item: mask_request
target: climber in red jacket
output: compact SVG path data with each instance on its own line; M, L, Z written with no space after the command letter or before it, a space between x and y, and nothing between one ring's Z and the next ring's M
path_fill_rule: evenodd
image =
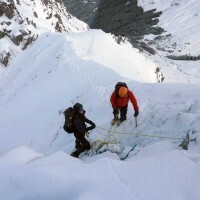
M115 89L112 94L110 98L110 100L113 110L114 118L112 121L113 126L117 121L119 126L126 118L128 105L129 99L133 105L135 111L134 116L135 117L137 117L139 113L139 109L137 103L137 101L132 91L129 90L126 84L127 83L119 82L118 82L115 87ZM120 117L118 121L118 115L120 112Z

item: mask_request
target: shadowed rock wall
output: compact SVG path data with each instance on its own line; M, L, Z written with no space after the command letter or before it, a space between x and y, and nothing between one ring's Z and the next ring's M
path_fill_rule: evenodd
M148 52L154 55L155 51L146 44L139 42L139 41L144 35L152 33L153 34L158 35L163 32L163 29L157 26L155 26L158 22L158 18L162 12L157 12L154 10L144 12L143 8L137 6L137 0L131 0L127 1L123 0L89 0L85 1L75 0L64 0L65 5L67 8L67 10L78 18L84 21L89 24L90 28L97 29L101 29L106 32L111 33L117 36L121 35L129 39L133 46L138 48L141 50L149 51Z

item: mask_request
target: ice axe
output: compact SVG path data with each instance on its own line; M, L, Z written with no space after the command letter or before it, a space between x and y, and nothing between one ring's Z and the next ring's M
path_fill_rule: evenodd
M137 117L135 117L135 122L137 128Z
M135 111L135 114L133 115L135 118L135 122L137 128L137 117L139 113L138 111Z

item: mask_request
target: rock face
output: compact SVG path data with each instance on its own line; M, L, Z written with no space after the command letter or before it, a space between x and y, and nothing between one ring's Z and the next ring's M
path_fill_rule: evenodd
M102 1L100 0L82 0L84 1L76 0L63 0L64 3L67 9L72 15L77 17L79 19L85 22L90 26L93 22L93 20L96 14L96 12L98 8L99 4Z
M71 16L66 10L61 0L39 0L41 1L33 0L24 0L26 1L18 0L2 0L0 3L0 47L0 62L2 66L7 66L11 58L16 55L20 51L26 49L31 43L37 39L38 35L45 31L64 32L68 32L75 31L73 32L83 31L87 29L87 25L86 24Z
M157 35L161 34L163 31L163 29L157 26L155 26L158 22L158 18L161 14L161 12L156 12L155 9L150 11L144 12L143 8L138 6L137 0L131 0L127 1L121 0L89 0L85 1L69 0L63 0L66 6L73 15L89 24L90 27L96 29L101 29L106 32L114 34L116 36L123 36L127 38L131 42L134 47L147 51L151 54L155 54L155 50L150 47L146 43L142 43L139 41L143 36L151 33Z
M121 35L126 36L133 39L151 33L156 34L160 34L163 30L163 29L156 27L152 27L158 23L158 21L157 17L159 17L161 13L162 12L155 12L155 10L153 10L145 12L142 8L137 6L137 0L133 0L127 2L123 0L103 0L99 5L96 16L95 17L92 25L90 26L93 28L101 28L106 32L111 32L116 35Z

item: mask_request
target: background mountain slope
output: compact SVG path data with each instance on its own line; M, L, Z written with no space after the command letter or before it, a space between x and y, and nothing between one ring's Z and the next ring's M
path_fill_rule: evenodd
M199 17L200 7L200 3L198 0L194 1L178 0L162 1L146 0L148 1L140 0L137 3L141 6L146 10L152 9L156 9L158 11L163 11L159 18L158 26L162 27L165 31L158 37L151 35L143 37L145 41L152 47L157 50L157 56L151 56L155 62L160 63L159 65L163 74L171 81L169 75L170 74L165 72L169 70L176 70L178 75L179 74L182 76L185 82L190 83L199 83L199 73L200 53L199 48L200 40L198 36L200 22ZM179 79L177 76L177 80Z
M199 145L200 141L199 137L200 129L199 121L200 117L200 98L199 93L200 87L196 78L190 77L190 83L194 82L198 84L186 84L181 73L175 73L179 70L166 70L167 77L163 83L157 83L158 79L156 70L160 63L152 61L152 57L140 53L138 49L133 48L127 41L119 45L111 34L107 34L100 30L91 30L79 33L58 33L42 30L37 39L26 49L13 58L7 68L0 68L0 195L1 199L15 200L30 199L56 199L60 200L71 199L89 200L94 199L126 199L147 200L151 199L178 200L198 199L200 192L200 177L199 172L200 162ZM84 155L79 159L69 156L74 147L74 136L66 133L62 128L64 121L63 110L77 102L82 103L87 111L85 115L96 123L97 128L91 132L88 138L92 145L96 142L108 142L109 151L90 156ZM140 113L137 119L138 126L136 128L133 106L129 104L126 122L118 127L114 127L109 133L111 120L113 116L109 98L117 81L125 81L136 96L140 109ZM121 161L117 152L123 146L126 153L134 144L138 145L125 161ZM190 141L188 151L183 150L179 145L187 133L190 137Z
M137 48L158 65L156 70L159 74L159 78L158 81L165 82L199 83L200 78L199 75L200 74L199 69L200 55L198 47L200 43L198 35L200 23L199 17L200 7L200 2L197 0L192 1L182 0L171 0L167 1L163 0L159 1L149 0L132 0L127 2L119 0L102 0L82 1L81 3L78 1L64 0L65 5L68 6L69 10L78 18L84 20L93 28L97 28L109 33L115 34L116 36L121 35L125 36L127 40L129 40L133 46ZM175 81L172 74L177 74Z

